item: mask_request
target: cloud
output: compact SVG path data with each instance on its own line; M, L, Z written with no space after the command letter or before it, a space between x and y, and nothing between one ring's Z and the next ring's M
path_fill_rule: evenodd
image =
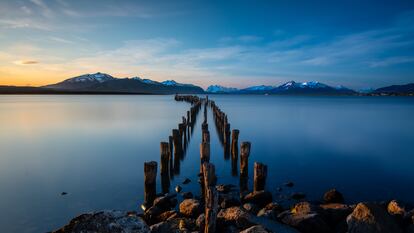
M56 42L67 44L74 44L74 42L70 40L58 37L50 37L49 39Z
M397 57L390 57L382 60L370 62L370 66L374 68L377 67L385 67L393 65L401 64L406 63L413 63L414 61L414 57L409 57L399 56Z
M0 19L0 26L1 28L10 29L22 29L27 28L41 30L49 31L52 30L50 26L46 24L40 22L34 19L18 18L20 19Z
M35 60L17 60L19 61L15 61L14 64L19 65L29 65L38 64L39 62Z

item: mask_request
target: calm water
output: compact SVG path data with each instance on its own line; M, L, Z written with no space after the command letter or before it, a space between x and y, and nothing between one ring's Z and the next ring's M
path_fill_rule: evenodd
M189 108L188 104L174 101L172 96L48 96L0 96L0 225L3 232L45 232L59 227L78 214L88 211L106 209L120 209L137 210L143 198L143 162L152 160L159 161L159 142L167 140L172 128L176 127L182 116ZM414 98L380 97L289 97L267 96L211 96L228 115L232 128L240 129L240 142L245 140L252 141L250 171L251 175L253 161L265 162L269 167L268 189L274 192L277 187L289 180L295 181L295 188L284 191L285 196L294 191L306 192L308 199L318 200L326 189L335 187L342 191L348 202L363 200L382 200L390 198L397 198L414 203L414 174L412 170L414 163ZM199 168L199 151L201 115L200 115L185 158L181 163L180 175L173 178L172 187L188 177L193 181L183 189L198 192L196 178ZM220 182L232 182L237 185L238 178L231 175L231 160L226 160L209 114L209 123L211 135L212 162L215 163ZM60 192L68 192L67 196L61 196Z

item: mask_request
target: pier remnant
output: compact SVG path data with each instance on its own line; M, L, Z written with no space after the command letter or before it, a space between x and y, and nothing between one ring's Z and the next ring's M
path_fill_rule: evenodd
M265 189L267 174L267 165L263 164L264 163L255 162L254 165L254 191L261 191Z
M144 204L146 208L151 207L156 196L156 184L157 166L157 162L153 161L149 161L151 162L145 162L144 165Z

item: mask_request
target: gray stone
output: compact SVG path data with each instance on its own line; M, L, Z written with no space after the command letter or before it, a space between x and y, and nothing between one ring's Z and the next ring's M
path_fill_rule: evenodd
M353 211L347 218L348 230L349 233L401 233L403 232L399 225L395 221L387 212L383 207L377 204L371 203L359 203Z
M184 216L193 217L198 216L201 212L201 208L200 203L198 200L194 199L185 199L181 204L180 202L179 209L180 213L184 215Z
M149 228L142 218L138 216L134 213L122 211L102 211L98 212L94 212L81 215L71 220L69 224L53 232L60 233L64 233L68 232L73 233L94 232L111 233L149 233L150 229Z

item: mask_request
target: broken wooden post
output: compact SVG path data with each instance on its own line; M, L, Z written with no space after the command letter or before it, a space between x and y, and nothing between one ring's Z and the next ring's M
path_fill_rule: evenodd
M261 191L265 189L266 180L267 176L267 165L263 164L264 163L255 162L254 165L254 187L253 191Z
M202 142L206 142L210 143L210 134L208 130L204 130L202 133Z
M204 233L215 233L216 231L216 224L218 208L218 193L215 187L213 186L214 187L209 187L206 189L205 202L205 226Z
M231 149L232 158L236 160L237 160L238 156L238 142L239 130L237 129L233 129L232 132Z
M156 196L156 184L157 166L157 162L153 161L149 162L145 162L144 165L144 204L145 208L147 208L153 205L153 202Z
M204 171L202 169L204 163L207 162L207 164L210 160L210 143L206 142L202 142L200 145L200 162L201 160L200 172Z
M182 149L182 144L180 138L180 133L178 129L173 129L172 132L174 148L174 158L182 156L181 155L183 150Z
M169 143L165 142L161 142L160 144L160 148L161 158L160 157L161 165L160 171L161 177L162 194L163 193L167 193L169 192L170 182L169 178L170 174L169 173L169 169L170 165L169 164L170 160Z
M248 190L248 184L247 186L248 176L248 158L250 154L250 149L251 145L250 142L242 142L240 148L240 192L243 192Z

